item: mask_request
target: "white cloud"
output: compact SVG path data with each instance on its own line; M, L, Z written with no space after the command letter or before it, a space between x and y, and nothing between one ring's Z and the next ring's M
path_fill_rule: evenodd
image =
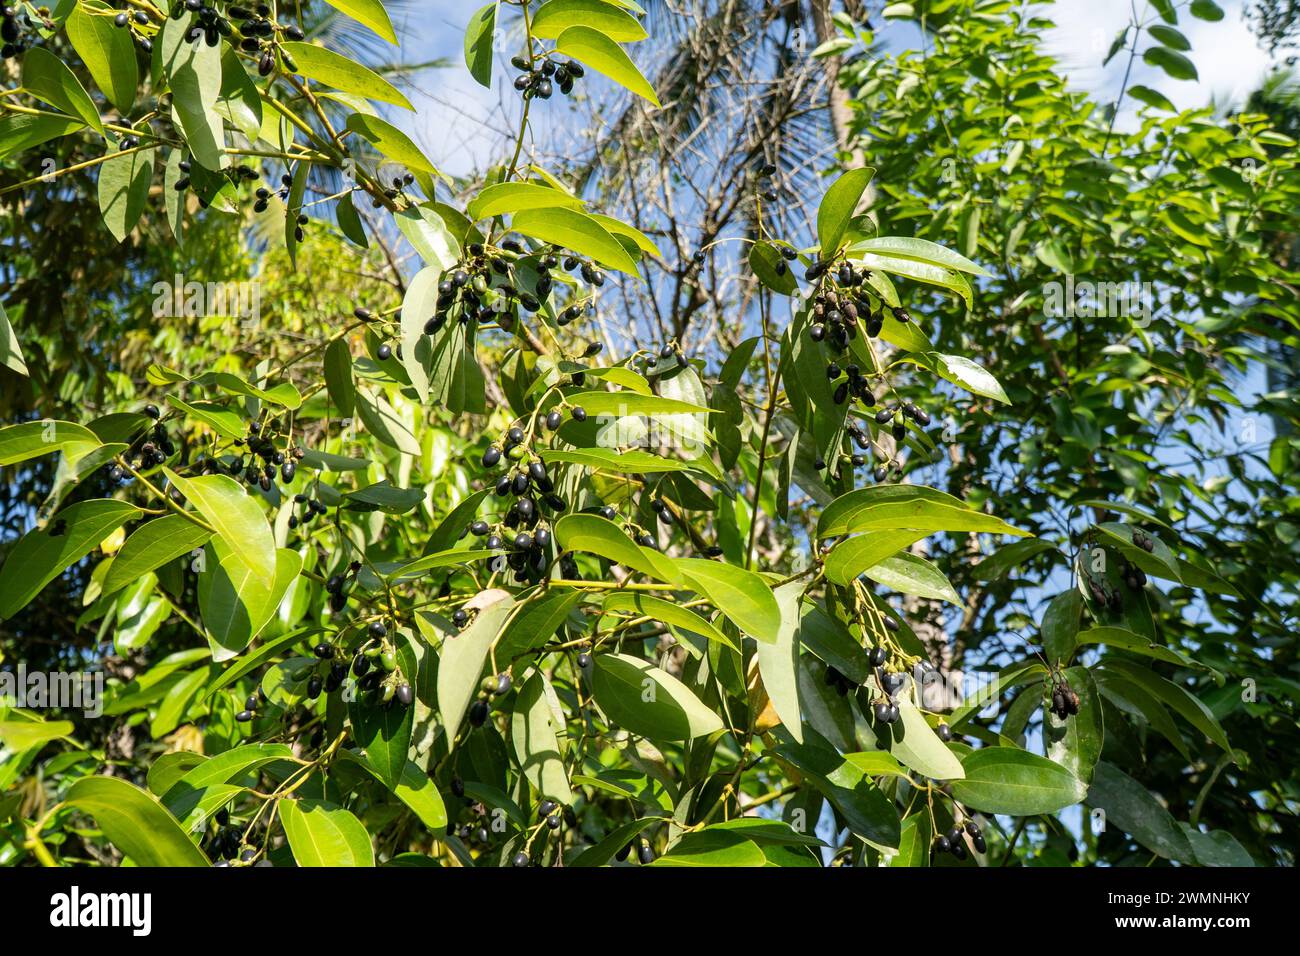
M1139 44L1129 84L1141 84L1159 90L1180 109L1201 107L1211 103L1241 105L1276 62L1257 44L1243 13L1243 0L1218 0L1226 15L1217 23L1195 19L1184 6L1179 11L1177 27L1192 45L1188 54L1198 69L1198 81L1178 81L1143 62L1140 54L1156 43L1144 34ZM1130 21L1134 5L1143 21L1163 23L1145 0L1102 0L1063 0L1043 7L1043 14L1058 25L1046 34L1046 51L1058 59L1073 87L1093 93L1104 100L1113 100L1122 85L1128 53L1122 50L1105 68L1100 65L1117 33ZM1120 116L1131 116L1134 104L1129 101Z

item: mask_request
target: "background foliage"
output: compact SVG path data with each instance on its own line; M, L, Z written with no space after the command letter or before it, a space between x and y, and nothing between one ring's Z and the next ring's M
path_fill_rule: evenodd
M0 118L4 315L0 319L0 664L6 673L103 673L103 711L0 704L0 854L9 863L365 865L1089 865L1292 865L1295 851L1297 509L1295 81L1281 74L1233 115L1175 110L1161 91L1126 80L1138 58L1178 83L1196 75L1179 17L1217 21L1215 3L1146 5L1106 58L1126 79L1117 104L1073 91L1043 45L1050 10L1005 2L700 4L563 1L488 4L468 20L464 63L442 64L392 29L401 7L363 0L278 8L273 29L217 3L232 31L184 41L196 11L66 0L53 11L18 5ZM446 177L417 144L408 96L460 69L503 98L499 158L481 174ZM569 93L540 72L521 97L511 56L586 64ZM1133 301L1087 290L1067 311L1059 292L1135 282Z

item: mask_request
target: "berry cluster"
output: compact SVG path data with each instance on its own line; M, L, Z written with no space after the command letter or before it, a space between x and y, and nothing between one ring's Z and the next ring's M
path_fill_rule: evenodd
M468 714L471 725L475 728L481 727L487 720L491 709L490 698L502 696L510 692L512 685L512 680L508 671L492 676L485 677L480 685L478 696L470 706Z
M4 41L0 49L0 59L6 60L20 56L32 45L30 39L26 34L35 29L39 25L32 21L30 13L13 6L5 6L1 12L3 17L0 21L0 40ZM43 18L39 27L52 30L55 25L47 16L49 12L47 8L42 7L40 12Z
M129 26L138 27L150 25L150 17L143 11L137 10L131 13L120 12L114 16L114 26L123 30ZM142 50L146 53L152 53L152 39L144 33L133 28L131 32L133 38Z
M345 608L348 600L347 593L351 582L361 569L361 561L352 561L346 574L334 574L326 581L325 590L330 595L329 605L332 612L339 613Z
M585 76L585 70L580 64L573 60L557 63L545 55L538 60L520 56L512 57L511 64L517 69L523 71L514 81L514 88L528 98L550 99L557 87L560 93L567 96L573 91L575 81Z
M367 639L358 649L351 661L351 672L357 679L357 691L369 694L368 703L389 706L395 702L402 707L410 707L414 700L414 693L409 682L399 667L395 648L387 638L388 632L386 625L379 621L372 621L367 628ZM332 658L334 650L332 645L326 644L317 648L318 657L323 652L322 647L328 647ZM332 681L335 669L331 667L330 675Z
M954 825L946 834L937 837L932 849L932 856L936 857L942 853L949 852L959 860L965 860L968 856L965 837L969 835L971 847L978 853L984 854L988 849L980 827L972 819L963 826Z
M1052 711L1058 719L1064 720L1073 715L1077 715L1079 710L1079 697L1063 677L1059 682L1053 682L1052 701Z

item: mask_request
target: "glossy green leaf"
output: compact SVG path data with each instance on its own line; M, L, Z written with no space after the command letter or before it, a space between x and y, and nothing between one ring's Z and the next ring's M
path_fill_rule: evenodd
M598 705L613 723L633 733L658 741L685 740L707 735L723 728L722 720L675 677L640 659L621 654L603 653L596 656L592 679L592 692Z
M418 172L433 175L440 175L437 169L424 155L406 133L379 117L358 113L348 116L346 127L364 138L382 155L414 173Z
M897 703L902 719L889 728L890 738L887 742L891 754L904 765L927 777L938 780L959 780L965 776L962 764L954 753L937 735L922 715L907 697L899 696Z
M374 865L374 855L369 835L362 823L349 811L326 801L305 798L300 800L286 799L279 802L280 818L295 859L300 867L368 867Z
M647 33L639 21L617 5L601 0L548 0L536 10L532 23L533 36L549 39L560 37L570 27L590 27L617 43L638 41L647 38Z
M827 191L820 202L817 213L817 232L822 258L828 258L838 251L861 199L876 171L870 167L862 167L844 172Z
M498 599L477 611L475 618L465 630L446 639L440 653L437 677L437 703L443 719L443 725L454 736L475 694L492 645L515 606L515 601L501 591Z
M178 19L167 18L156 41L158 61L171 88L173 110L185 134L186 144L195 160L208 170L220 170L230 163L224 152L225 142L222 119L216 108L222 85L221 45L210 47L205 42L191 43L185 37L197 20L197 14L187 12ZM135 59L129 31L113 28L111 18L101 18L101 22L124 42L133 65Z
M933 563L916 555L905 553L884 560L869 567L863 573L870 579L901 593L948 602L960 606L962 602L961 598L943 573Z
M774 642L757 642L757 659L763 686L777 715L792 737L798 742L803 743L802 722L798 689L799 634L801 619L801 601L807 582L793 581L779 586L772 592L777 604L780 616L780 624Z
M986 747L971 752L962 759L965 779L954 781L951 785L954 798L969 808L989 813L1002 813L1019 816L1053 813L1082 801L1087 791L1087 786L1065 768L1046 758L1011 747Z
M347 93L413 110L412 104L397 88L372 70L330 49L305 42L281 41L281 48L295 60L299 74Z
M466 211L472 219L476 221L502 215L512 215L526 210L559 208L582 209L585 204L582 200L568 193L552 187L529 182L504 182L486 186L469 204Z
M115 107L124 115L131 111L139 83L139 74L134 46L128 31L115 28L113 21L113 8L99 0L85 0L71 8L65 24L68 39L86 66L95 82Z
M25 51L22 60L22 86L28 93L64 112L80 118L102 135L104 127L93 101L73 72L56 56L43 47L37 46Z
M10 548L0 571L0 620L11 618L30 602L43 588L69 567L86 556L116 529L140 516L140 510L126 502L110 499L92 499L77 502L60 511L45 528L29 532Z
M557 544L566 551L588 552L669 583L676 583L679 575L674 563L649 549L639 546L615 523L597 515L581 514L568 514L559 519L553 528Z
M1064 676L1079 698L1078 714L1059 719L1049 706L1044 708L1044 724L1043 733L1047 756L1061 765L1086 784L1091 782L1094 769L1101 754L1104 737L1102 706L1095 683L1088 670L1082 667L1074 667L1064 670Z
M325 0L329 5L341 11L370 29L376 34L390 43L396 45L398 41L389 16L380 0Z
M574 26L562 31L556 43L556 48L559 53L577 60L645 99L656 107L661 105L654 89L627 55L616 42L597 30L587 26Z
M511 741L520 769L539 794L566 806L573 802L559 736L564 733L564 727L557 724L547 699L548 689L545 674L535 670L519 689L514 705L511 724Z
M111 842L138 866L180 867L209 865L206 856L189 838L178 822L152 794L118 777L94 776L80 779L70 786L62 803L90 815Z
M533 238L558 245L590 258L604 266L632 275L637 275L637 263L619 241L602 225L590 216L578 209L557 206L543 209L533 208L522 209L512 217L512 230Z
M99 447L101 443L99 436L84 426L74 423L47 419L0 427L0 466L11 465L47 454L62 451L73 457L80 457Z
M115 557L102 586L102 595L112 594L170 561L201 548L213 536L210 531L179 515L169 514L154 519L142 525L130 535Z
M269 587L275 582L277 558L273 534L262 509L237 482L227 476L215 475L185 479L168 469L164 469L169 480L198 511L230 549L263 584Z
M1110 763L1104 761L1097 763L1092 785L1087 794L1088 806L1105 811L1105 826L1120 829L1149 850L1162 858L1175 861L1194 862L1195 856L1187 836L1165 807L1144 786Z
M677 558L673 562L687 583L712 603L743 632L761 643L775 644L782 624L781 610L772 591L763 578L751 571L723 562L697 558Z

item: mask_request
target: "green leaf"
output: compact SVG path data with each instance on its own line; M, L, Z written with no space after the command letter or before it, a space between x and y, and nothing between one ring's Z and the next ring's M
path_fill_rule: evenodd
M363 488L346 494L344 498L350 510L365 512L379 510L396 515L404 514L415 508L423 501L425 494L422 489L394 487L386 479Z
M652 87L624 51L610 38L588 26L573 26L561 33L556 43L557 52L577 60L645 99L656 107L661 105Z
M757 844L737 833L709 829L687 833L672 846L666 854L656 859L652 865L663 867L761 867L766 865L767 858Z
M532 208L522 210L513 216L511 226L513 230L527 236L564 247L608 267L632 275L637 275L637 263L622 244L602 225L589 215L576 209L560 207L542 209Z
M93 499L77 502L57 513L46 528L29 532L13 545L0 571L0 620L11 618L66 569L86 556L116 529L140 516L140 510L125 502L109 499Z
M215 475L185 479L165 467L164 471L169 480L200 513L230 549L263 584L269 587L275 582L277 557L273 533L260 506L237 482L227 476Z
M931 562L916 555L905 553L884 560L868 568L863 572L866 577L898 592L948 602L961 607L962 600L943 573Z
M1063 665L1069 662L1073 655L1083 607L1082 597L1077 588L1072 587L1052 599L1045 610L1040 628L1045 655L1050 663Z
M305 867L369 867L374 865L374 857L369 835L362 823L350 812L329 802L305 798L300 800L284 799L279 801L280 817L297 865Z
M971 570L972 577L979 581L996 581L1005 576L1009 571L1042 552L1056 550L1056 545L1039 537L1026 540L1013 542L1000 548L992 554L985 557Z
M125 543L116 555L102 584L101 595L110 595L169 562L202 547L212 536L211 532L180 515L170 514L152 520L142 525L127 538Z
M724 728L720 718L696 698L689 688L674 677L642 660L622 654L603 653L596 656L592 678L592 692L598 705L611 721L632 733L658 741L679 741L707 735Z
M1154 24L1147 27L1148 33L1158 42L1174 50L1185 52L1191 50L1191 44L1183 34L1174 27L1163 24Z
M471 624L461 633L448 637L441 648L437 677L437 704L449 736L454 737L475 693L491 647L515 606L515 601L503 592L496 592L498 596L494 602L480 609Z
M687 631L721 643L738 650L735 643L709 620L690 609L666 600L637 592L617 591L609 595L602 604L605 611L625 610Z
M305 42L281 41L281 47L296 63L298 72L304 76L344 92L405 108L414 111L414 107L398 89L378 74L351 59L324 47Z
M606 448L549 449L539 449L539 454L547 464L558 463L578 464L591 469L627 474L652 474L693 470L689 462L666 458L637 448L622 452Z
M475 12L465 30L464 45L464 58L472 76L480 85L490 88L491 84L493 56L492 44L496 21L497 4L494 0Z
M1162 858L1176 861L1193 862L1195 858L1187 836L1167 810L1146 788L1110 763L1103 761L1097 764L1092 784L1087 796L1088 805L1105 811L1106 827L1115 827L1127 833L1136 841Z
M505 182L486 186L468 205L467 212L472 220L477 221L501 215L511 215L527 210L557 208L581 209L584 205L583 200L559 189L530 182Z
M238 441L244 438L247 430L246 420L238 413L224 405L208 402L187 403L171 395L167 395L168 404L210 427L219 435L231 441Z
M139 83L139 75L135 50L129 31L115 28L113 21L114 9L99 0L84 0L71 9L65 24L68 39L86 66L95 82L111 102L124 116L130 113Z
M683 414L709 415L714 411L707 406L690 402L632 391L587 391L568 396L568 401L573 405L580 405L592 416L616 418L635 415L647 417L658 417Z
M589 27L617 42L634 42L646 39L647 32L638 20L617 5L601 0L548 0L536 12L532 22L533 36L553 40L572 27Z
M829 259L840 247L862 196L874 175L874 168L862 167L844 172L827 191L820 202L817 214L817 234L823 259Z
M224 539L218 538L210 544L215 557L199 580L198 593L201 617L211 642L214 660L223 661L243 651L271 620L288 590L302 570L302 558L296 551L280 548L275 554L275 578L268 586L240 555L233 553Z
M1106 670L1118 673L1141 688L1184 718L1204 735L1228 753L1232 753L1230 744L1218 720L1210 710L1200 699L1185 688L1162 677L1147 667L1108 657L1105 662Z
M207 857L189 838L178 822L152 794L119 778L102 776L81 778L71 785L62 803L80 810L92 816L109 841L138 866L161 867L208 866Z
M567 866L579 868L599 867L607 865L614 859L618 852L644 830L656 823L662 822L658 817L646 816L625 823L608 832L597 844L586 849Z
M554 533L557 544L565 551L580 551L594 554L634 570L670 583L678 581L678 572L672 562L649 549L637 545L618 525L598 515L582 514L567 514L554 524Z
M299 218L303 213L303 206L307 183L311 167L310 163L304 161L298 163L294 169L285 203L284 237L285 247L290 259L291 266L296 272L297 264L297 250L300 243L298 237L302 228L299 224Z
M1087 668L1073 667L1064 671L1064 676L1079 698L1079 709L1076 715L1060 718L1050 708L1045 708L1043 733L1047 756L1068 770L1085 784L1091 782L1096 764L1101 755L1104 738L1102 706L1095 683Z
M81 118L103 136L104 127L93 101L73 72L56 56L43 47L33 47L23 54L22 65L22 86L31 95L65 112Z
M93 431L79 424L49 419L44 419L0 428L0 466L11 465L47 454L62 451L71 457L79 458L101 446L101 440Z
M1128 88L1128 95L1149 106L1172 113L1177 111L1175 105L1165 96L1158 91L1144 85L1133 85Z
M548 643L568 618L571 611L583 600L584 594L578 589L555 588L541 591L530 592L527 600L522 602L518 611L510 620L503 631L496 651L499 662L505 664Z
M899 696L897 703L902 719L889 727L890 740L889 745L890 753L904 765L927 777L939 780L961 780L965 775L962 764L952 750L937 736L923 716L906 696Z
M1127 629L1109 626L1100 626L1091 628L1078 634L1075 641L1076 645L1095 644L1121 648L1126 651L1183 667L1209 669L1204 665L1191 659L1177 650L1155 643Z
M350 417L353 413L355 405L355 388L352 375L352 357L346 339L340 338L331 342L326 348L323 361L325 378L329 396L337 412L340 417Z
M1143 60L1147 65L1160 68L1172 78L1182 80L1197 80L1199 76L1195 66L1190 59L1178 51L1165 46L1156 46L1144 51Z
M1193 16L1206 21L1215 22L1223 19L1225 13L1214 0L1193 0L1188 9Z
M884 515L883 528L905 528L909 525L892 523L898 511L889 507L902 504L912 506L917 501L930 502L956 509L972 510L956 497L926 486L905 484L881 484L858 489L839 496L824 508L817 525L817 537L822 539L840 536L854 530L878 530L871 515L877 514ZM904 512L912 521L919 520L915 514L926 513L924 508Z
M852 253L862 252L898 259L908 259L942 268L988 277L988 272L967 258L952 250L924 239L904 237L880 237L858 241L852 245Z
M557 723L547 698L555 693L548 687L544 674L535 670L532 675L520 688L514 704L511 726L511 741L520 769L540 795L554 800L565 806L571 805L573 801L559 739L565 728Z
M878 270L944 288L957 294L969 308L972 304L972 290L962 271L920 260L858 250L858 244L853 244L847 251L848 256L870 270Z
M757 643L757 659L763 687L777 715L792 737L799 743L803 743L802 720L798 690L799 633L801 620L801 599L807 583L793 580L777 587L773 592L780 615L780 626L772 643Z
M447 822L447 812L441 795L430 776L413 761L408 759L395 786L390 787L391 791L416 814L417 818L438 837L445 833ZM345 749L342 753L351 758L379 781L387 786L385 781L365 757Z
M1204 833L1187 823L1179 821L1179 825L1191 846L1196 863L1202 866L1233 867L1254 867L1256 862L1229 831L1219 830Z
M367 432L380 441L405 454L415 456L421 455L423 449L408 424L391 404L378 394L358 389L356 399L356 410Z
M18 374L26 376L29 374L16 334L4 309L0 303L0 367L5 367ZM0 436L5 431L0 428Z
M0 161L49 141L84 128L82 120L51 115L9 114L0 119Z
M929 532L921 531L903 530L899 531L880 531L843 539L835 545L825 562L825 572L828 579L835 583L846 586L864 572L926 536Z
M427 269L448 270L460 259L460 246L441 215L427 203L404 211L395 217L398 227L424 261ZM431 309L425 320L433 314Z
M673 562L689 585L712 603L742 631L761 643L775 644L782 624L782 613L775 597L764 579L752 571L719 561L697 558L676 558Z
M989 397L1004 404L1012 404L995 377L978 364L962 356L929 353L927 357L933 362L932 369L944 379L960 386L973 394Z
M15 752L43 745L52 740L70 736L74 733L74 725L68 721L22 720L0 720L0 742Z
M379 153L410 171L436 175L442 175L406 134L396 127L378 117L355 112L347 118L346 127L366 139Z
M379 36L394 45L398 44L395 32L388 14L380 0L326 0L327 3L366 26Z
M998 746L981 748L966 755L962 761L965 777L950 784L954 798L968 807L988 813L1002 813L1019 816L1053 813L1082 801L1087 791L1086 785L1066 769L1053 761L1015 748Z
M749 265L754 274L763 285L779 294L788 296L793 294L797 288L797 281L789 264L774 245L766 242L757 242L752 245L748 258Z
M245 675L260 667L272 658L299 640L304 640L322 631L318 626L305 626L293 630L261 645L254 651L241 659L238 664L231 666L209 685L204 699L209 699L225 687L233 683Z
M205 42L191 43L186 40L186 34L197 21L197 14L186 12L180 19L166 19L157 41L159 62L171 88L173 110L184 132L186 144L195 160L208 170L220 170L230 163L223 151L225 143L222 119L216 108L222 85L221 46L210 47ZM115 29L110 18L100 18L102 23L125 42L133 65L134 57L129 31Z

